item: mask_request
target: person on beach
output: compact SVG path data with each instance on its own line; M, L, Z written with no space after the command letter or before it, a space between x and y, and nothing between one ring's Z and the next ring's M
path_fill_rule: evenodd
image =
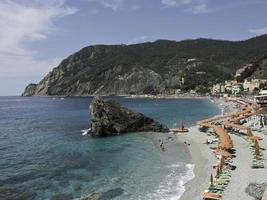
M164 151L165 151L164 144L162 139L159 140L161 150Z

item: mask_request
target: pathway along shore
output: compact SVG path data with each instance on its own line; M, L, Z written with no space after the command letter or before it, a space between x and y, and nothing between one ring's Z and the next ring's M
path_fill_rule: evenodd
M242 124L241 121L249 118L252 116L257 115L258 108L254 104L247 102L243 100L232 100L241 107L241 112L231 113L226 115L203 120L197 122L199 129L203 131L208 129L212 129L214 134L218 139L218 145L213 151L216 156L217 160L217 164L213 166L215 169L215 173L211 173L209 187L204 191L202 195L203 199L227 199L231 197L231 194L229 194L230 189L227 189L227 186L233 186L233 188L237 189L236 185L234 187L231 183L232 173L235 171L232 171L234 160L237 160L236 156L245 156L246 162L251 162L250 166L248 165L242 166L236 163L236 170L240 170L243 177L240 177L240 181L246 176L245 172L249 173L250 169L260 169L264 168L263 153L259 141L261 138L253 134L251 128ZM240 143L246 145L246 152L252 155L243 155L245 149L242 149L242 152L238 151ZM236 140L242 140L237 142L238 146L235 146L232 137ZM231 137L229 133L236 134ZM242 191L234 191L238 193ZM237 178L234 180L238 180L238 176ZM238 182L234 184L240 184ZM261 175L264 176L264 173Z

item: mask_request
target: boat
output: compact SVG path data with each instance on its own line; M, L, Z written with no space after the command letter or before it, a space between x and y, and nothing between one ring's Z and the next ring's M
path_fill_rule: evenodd
M189 132L189 129L185 128L184 124L185 126L185 124L182 120L180 123L180 128L176 128L170 129L171 132L176 133L184 133Z
M189 129L183 128L185 129L177 128L173 128L175 129L171 129L170 128L171 132L178 133L182 133L189 132Z
M82 136L84 136L88 135L91 129L90 127L89 129L87 129L81 130L82 134Z

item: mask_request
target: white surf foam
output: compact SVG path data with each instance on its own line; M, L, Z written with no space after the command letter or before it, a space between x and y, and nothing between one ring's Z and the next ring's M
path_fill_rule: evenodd
M179 174L179 170L181 170L182 163L176 163L178 164L173 164L166 167L171 170L170 171L169 173L158 187L153 193L147 194L145 198L141 198L139 199L156 200L176 200L180 198L185 191L185 184L189 181L194 178L194 174L193 169L194 171L194 165L192 164L185 164L186 170L185 174Z

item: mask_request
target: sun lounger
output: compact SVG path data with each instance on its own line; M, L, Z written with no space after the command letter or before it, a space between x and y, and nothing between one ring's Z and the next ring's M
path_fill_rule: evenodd
M203 199L210 199L217 200L221 199L222 195L214 193L204 192L202 196L203 196Z

